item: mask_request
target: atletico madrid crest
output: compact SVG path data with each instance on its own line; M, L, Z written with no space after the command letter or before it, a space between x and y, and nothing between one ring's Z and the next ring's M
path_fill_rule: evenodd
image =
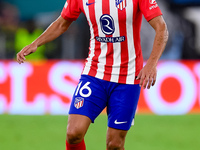
M84 102L84 98L80 97L76 97L78 98L75 98L74 106L78 109L82 107L83 107Z
M123 10L127 5L126 0L115 0L116 4L116 7L121 10Z

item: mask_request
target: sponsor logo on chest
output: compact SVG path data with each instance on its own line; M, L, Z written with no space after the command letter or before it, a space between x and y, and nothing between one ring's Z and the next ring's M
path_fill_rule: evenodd
M114 19L112 18L113 17L107 14L105 14L100 17L100 21L101 31L106 35L111 35L115 32L115 28ZM110 37L106 36L108 37L95 37L95 38L98 42L109 43L114 43L121 42L125 41L125 36L120 36L114 37L108 36Z

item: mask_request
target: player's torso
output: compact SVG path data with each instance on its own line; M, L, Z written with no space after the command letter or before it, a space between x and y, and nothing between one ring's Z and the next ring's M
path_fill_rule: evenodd
M103 79L110 81L125 83L129 82L133 83L134 81L135 74L138 70L136 65L137 49L135 49L135 43L139 42L139 31L134 31L134 26L141 26L141 15L138 4L138 0L79 0L82 4L82 10L86 17L88 21L90 28L91 37L90 42L90 53L86 63L86 67L83 73L91 75ZM140 63L139 66L141 66L142 60L141 58L139 59ZM137 54L141 55L141 51Z

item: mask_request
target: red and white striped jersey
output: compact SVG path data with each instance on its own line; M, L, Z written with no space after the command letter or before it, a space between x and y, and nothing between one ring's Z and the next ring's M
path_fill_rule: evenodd
M143 60L140 42L140 33L142 18L142 13L147 21L148 21L162 14L155 0L67 0L61 14L62 17L67 20L73 21L77 19L82 11L85 15L87 19L90 28L90 32L91 36L90 41L89 55L86 60L84 69L82 74L93 76L101 79L113 82L129 84L137 84L140 82L134 79L139 73L143 66Z

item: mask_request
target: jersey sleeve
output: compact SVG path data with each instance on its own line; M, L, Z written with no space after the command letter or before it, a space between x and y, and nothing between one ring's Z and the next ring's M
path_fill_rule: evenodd
M80 4L79 5L78 0L67 0L65 4L61 13L61 16L65 19L71 21L75 21L79 16L81 12L81 10L79 6Z
M157 0L139 0L139 5L140 9L144 16L147 21L149 21L154 18L158 16L162 15L162 13L156 1Z

